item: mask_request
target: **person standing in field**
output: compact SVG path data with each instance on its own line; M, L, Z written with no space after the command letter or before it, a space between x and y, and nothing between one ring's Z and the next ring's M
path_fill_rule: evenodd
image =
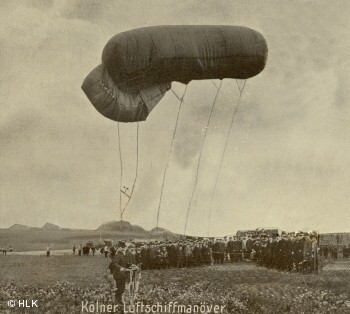
M328 245L326 245L323 250L323 254L328 261L328 257L329 251Z
M118 249L114 257L111 256L112 260L108 267L111 274L112 274L116 284L115 297L115 301L120 304L123 303L123 296L125 289L126 282L129 275L127 267L127 263L126 250L126 243L120 240Z
M140 265L137 265L136 260L136 252L135 247L132 243L130 245L126 247L125 255L124 256L126 267L128 269L129 273L126 277L126 289L128 292L129 298L133 299L133 300L138 297L137 296L139 288L141 276L141 270Z
M73 253L75 256L76 249L76 245L74 243L73 248Z
M49 257L50 255L50 244L48 244L47 248L46 252L47 250L47 252L46 256Z

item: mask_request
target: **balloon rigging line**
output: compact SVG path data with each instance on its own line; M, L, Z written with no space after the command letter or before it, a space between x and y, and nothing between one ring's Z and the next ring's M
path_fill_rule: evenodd
M120 182L119 195L119 199L120 217L122 221L122 214L123 216L122 209L122 189L123 171L123 166L122 157L121 146L120 129L120 123L119 121L117 125L118 143L119 156L120 164Z
M163 193L165 182L166 175L171 161L172 153L174 145L175 137L177 130L180 113L183 102L187 89L188 85L186 85L184 92L181 98L179 98L177 94L171 88L171 90L174 94L180 101L177 114L175 125L173 133L172 138L167 164L163 173L161 189L158 207L157 216L157 220L156 225L158 228L159 224L159 217L161 208L161 204L163 195Z
M241 88L240 83L239 85L237 78L235 81L240 92L241 93L243 92L245 85L246 81L245 79L243 85Z
M171 90L178 100L181 101L182 98L177 95L173 89L171 89ZM186 84L185 90L186 92L187 86Z
M214 85L217 90L218 90L218 87L212 79L211 81L213 85Z
M230 127L226 137L226 139L223 151L220 162L219 169L216 176L214 187L212 191L210 207L209 216L209 220L208 231L207 233L209 238L210 230L211 218L213 201L220 175L222 167L223 162L225 155L228 143L232 130L233 125L240 103L245 86L246 82L246 80L244 80L243 86L241 89L236 79L236 81L239 91L239 97L231 119Z
M135 187L138 175L139 161L139 121L137 121L137 125L136 140L136 168L135 175L133 183L130 194L128 197L127 201L122 211L121 212L121 219L122 221L122 217L131 199L134 192Z
M204 145L209 126L216 102L218 96L222 85L222 81L221 80L218 89L217 87L217 92L213 102L212 107L210 112L205 130L204 136L203 136L200 149L200 152L197 165L196 172L195 180L189 204L187 209L185 225L184 230L184 235L186 234L189 215L192 204L193 199L196 189L198 181L199 171L201 160Z
M122 153L121 147L120 126L120 122L118 122L118 142L120 165L120 187L119 191L120 197L119 203L120 213L120 218L121 222L123 219L123 215L131 199L134 192L137 179L138 175L139 161L139 120L141 112L142 111L140 111L137 118L136 140L136 163L135 176L133 182L132 188L130 194L128 195L126 191L128 188L124 187L126 189L124 192L122 189L123 172ZM127 201L124 207L122 207L122 193L127 197ZM119 116L120 112L119 110L117 120L119 120ZM116 103L117 102L117 98L115 98Z
M119 119L120 112L118 109L117 120L115 121L118 121L117 126L118 147L119 154L120 168L120 173L119 194L119 206L121 221L122 219L122 193L123 193L122 189L123 169L122 155L121 148L120 128L120 124ZM113 87L113 91L107 91L112 97L115 101L113 109L113 114L114 114L117 107L116 105L118 104L117 97L113 96L116 94L117 90L115 84ZM105 83L106 77L107 71L108 70L104 69L102 74L102 78L101 83L104 87L106 90Z
M119 147L120 167L121 171L120 180L120 218L122 222L124 212L125 212L134 192L137 179L138 175L139 163L139 120L141 112L139 112L137 119L136 140L136 158L135 175L132 186L131 191L129 195L125 192L129 189L125 187L123 188L127 189L124 191L122 190L123 168L122 158L121 145L120 133L119 124L121 122L118 122L118 137ZM122 192L127 198L127 199L126 203L124 207L122 207ZM119 112L118 114L118 121L119 119Z

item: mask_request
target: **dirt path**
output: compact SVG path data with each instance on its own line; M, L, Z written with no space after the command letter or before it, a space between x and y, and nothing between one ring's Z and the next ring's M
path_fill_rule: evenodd
M36 256L42 256L40 255L46 256L46 251L27 251L23 252L9 252L6 254L11 255L24 255L29 256L27 255ZM72 250L51 250L50 253L50 255L67 255L71 254L72 256Z

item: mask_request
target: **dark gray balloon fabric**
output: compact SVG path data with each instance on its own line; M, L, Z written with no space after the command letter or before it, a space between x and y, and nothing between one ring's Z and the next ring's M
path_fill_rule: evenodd
M266 41L260 33L247 27L235 26L220 26L208 25L174 26L157 26L140 28L120 33L111 38L104 48L102 55L102 66L93 70L85 80L82 87L84 91L97 110L105 116L116 121L131 122L145 120L150 112L171 86L171 82L176 81L186 84L193 80L218 79L230 78L235 79L247 79L260 73L265 68L268 50Z

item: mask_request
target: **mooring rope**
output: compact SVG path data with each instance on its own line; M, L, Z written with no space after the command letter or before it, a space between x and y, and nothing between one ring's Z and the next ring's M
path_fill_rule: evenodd
M186 234L188 221L190 211L192 204L193 199L196 189L198 181L199 172L203 150L204 145L208 130L216 102L218 96L221 89L222 84L221 80L218 88L217 86L217 91L213 102L206 126L204 135L202 139L198 161L196 171L194 186L192 192L187 210L184 231L184 235Z
M120 128L120 122L118 122L117 126L118 142L118 146L120 165L120 180L119 197L119 201L120 215L122 221L122 214L123 216L122 207L122 189L123 171L123 165L122 158L121 145Z
M237 79L236 81L239 91L239 98L238 100L232 116L229 130L227 134L225 143L223 151L220 162L219 168L215 181L214 187L212 191L210 207L209 216L209 222L207 235L209 238L210 232L211 216L212 212L212 208L214 197L219 179L223 162L227 147L228 143L232 130L232 129L236 114L238 110L243 92L245 87L246 81L245 79L244 82L242 89L239 85Z
M135 176L133 182L133 183L130 194L128 197L127 201L122 211L121 212L121 220L124 213L125 212L130 201L134 192L137 179L138 175L139 163L139 121L137 121L137 125L136 140L136 165Z
M168 160L165 169L163 173L161 189L158 207L157 216L157 220L156 225L158 228L159 224L159 219L163 194L163 192L165 184L166 175L171 162L172 153L176 134L177 130L180 113L183 102L187 89L187 84L184 91L184 92L181 98L171 89L171 90L180 102L179 104L175 125L173 132L172 138L169 155L168 156Z

